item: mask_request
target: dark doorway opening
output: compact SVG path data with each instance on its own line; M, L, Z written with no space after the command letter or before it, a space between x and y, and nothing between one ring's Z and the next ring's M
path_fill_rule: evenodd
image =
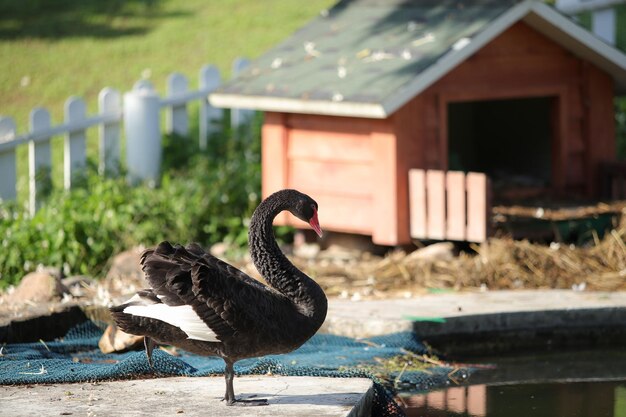
M553 137L552 114L557 99L552 97L459 102L448 103L448 167L452 170L484 172L493 180L495 198L500 194L515 194L515 190L546 190L551 186Z

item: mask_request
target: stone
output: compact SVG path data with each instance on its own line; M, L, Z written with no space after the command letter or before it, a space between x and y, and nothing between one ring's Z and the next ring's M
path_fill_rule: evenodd
M229 249L230 249L230 245L226 243L222 242L220 242L215 244L210 247L209 252L214 256L220 258L224 257Z
M144 274L141 268L140 259L141 261L141 255L145 248L141 247L134 247L134 248L124 251L114 256L111 262L111 266L105 278L105 282L113 289L125 293L133 292L138 289L145 288L147 284L144 279Z
M129 334L119 329L115 324L112 324L107 327L98 344L100 350L104 353L108 353L117 352L135 349L141 347L143 343L143 337Z
M92 288L95 284L95 280L90 277L82 275L76 275L61 279L62 284L67 287L72 296L78 298L83 297L87 295L86 288Z
M348 262L354 259L360 259L362 252L358 249L353 248L346 246L336 244L332 244L324 250L319 253L317 257L323 260L329 260L335 263Z
M416 250L406 257L405 262L419 261L451 261L454 257L454 244L451 242L438 242Z
M61 280L64 285L70 289L75 286L92 286L95 282L93 278L88 276L82 275L74 275L64 278Z
M10 297L10 301L15 304L30 303L42 303L61 300L64 294L70 292L62 283L58 276L46 270L41 271L31 272L24 276Z
M294 245L293 254L298 257L306 259L313 259L317 257L320 252L320 245L316 243L303 243L299 245Z

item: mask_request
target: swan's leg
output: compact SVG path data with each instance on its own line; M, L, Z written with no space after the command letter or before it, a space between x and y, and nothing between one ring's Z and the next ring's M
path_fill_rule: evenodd
M236 399L234 395L234 390L233 383L235 372L234 374L234 369L233 362L225 360L226 365L225 370L226 392L223 400L227 402L225 403L230 406L234 405L239 406L251 406L268 405L267 400L265 399Z
M233 363L229 361L225 361L226 365L225 368L225 372L226 390L224 398L228 405L230 405L235 401L234 394L233 380L234 378L234 370Z
M149 365L153 369L152 352L156 344L153 339L147 336L144 337L144 342L145 350Z

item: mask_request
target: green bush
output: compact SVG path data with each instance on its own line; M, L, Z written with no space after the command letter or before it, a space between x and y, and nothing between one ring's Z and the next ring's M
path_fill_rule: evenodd
M54 189L34 218L29 218L26 212L15 206L5 205L0 213L0 288L16 283L24 273L35 269L38 264L62 267L66 274L86 274L101 277L111 256L136 244L153 245L162 240L185 243L196 241L206 246L222 241L241 248L246 244L249 217L260 201L260 147L259 120L255 121L252 132L218 135L210 139L209 149L202 153L190 139L172 136L164 138L164 167L161 185L157 189L146 186L129 187L123 178L111 179L102 178L93 172L87 174L85 185L67 192Z

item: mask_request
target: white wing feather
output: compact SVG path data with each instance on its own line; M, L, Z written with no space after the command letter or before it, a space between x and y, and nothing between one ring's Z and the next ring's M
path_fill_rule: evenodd
M123 312L131 315L157 319L179 328L188 335L188 339L192 339L211 342L220 342L215 332L209 328L206 324L193 310L190 305L172 306L159 303L145 305L131 305L125 308Z

